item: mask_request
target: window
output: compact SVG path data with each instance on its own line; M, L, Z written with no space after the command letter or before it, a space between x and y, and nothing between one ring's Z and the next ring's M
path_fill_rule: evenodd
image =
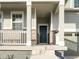
M2 28L2 20L3 16L1 12L0 13L0 31Z
M79 7L79 0L74 0L74 7Z
M12 17L13 17L13 21L22 21L22 14L13 14Z
M23 23L24 17L23 16L23 12L12 12L12 29L15 30L22 30L23 28Z

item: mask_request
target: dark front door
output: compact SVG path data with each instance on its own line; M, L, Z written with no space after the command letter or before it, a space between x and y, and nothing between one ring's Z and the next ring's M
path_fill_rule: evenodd
M47 36L48 38L47 33L47 26L40 26L39 30L40 34L40 43L47 43Z

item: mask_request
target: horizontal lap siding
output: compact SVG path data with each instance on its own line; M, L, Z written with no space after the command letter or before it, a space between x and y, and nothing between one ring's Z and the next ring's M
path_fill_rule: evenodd
M65 12L65 30L68 29L75 30L79 29L79 12Z
M9 25L8 25L10 23L11 23L10 19L11 21L11 12L14 11L23 11L24 13L24 25L22 26L26 27L26 8L3 8L1 9L3 13L3 20L5 21L6 20L10 20L6 22L8 22L9 23L5 26L2 28L6 27L4 28L11 28L9 29L13 28Z

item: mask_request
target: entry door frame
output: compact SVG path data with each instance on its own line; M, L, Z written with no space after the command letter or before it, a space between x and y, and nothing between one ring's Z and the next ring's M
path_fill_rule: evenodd
M48 42L48 24L38 24L38 31L39 37L40 35L40 26L46 26L47 28L47 44ZM41 44L40 41L40 37L38 39L38 43Z

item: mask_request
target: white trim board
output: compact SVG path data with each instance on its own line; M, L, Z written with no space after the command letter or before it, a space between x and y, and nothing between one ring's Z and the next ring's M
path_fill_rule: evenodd
M30 0L33 2L59 2L61 0ZM28 2L28 0L6 0L8 1L4 0L0 0L0 2Z
M38 24L38 34L39 32L39 26L47 26L47 34L48 32L48 24Z

